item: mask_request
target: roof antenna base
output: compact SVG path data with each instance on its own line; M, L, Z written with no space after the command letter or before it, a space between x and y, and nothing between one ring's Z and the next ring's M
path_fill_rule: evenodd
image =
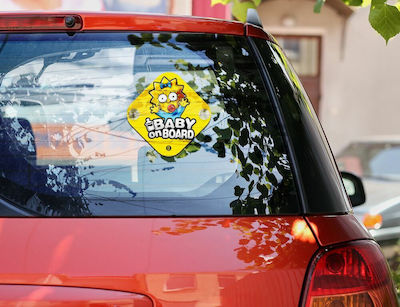
M263 28L263 26L260 18L256 9L252 8L249 8L247 12L247 16L246 23L250 24Z

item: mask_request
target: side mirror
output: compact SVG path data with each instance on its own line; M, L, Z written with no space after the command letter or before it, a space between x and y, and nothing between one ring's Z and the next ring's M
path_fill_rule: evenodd
M365 203L366 199L364 188L361 179L355 175L347 172L341 172L341 173L345 189L349 197L353 207L361 205Z

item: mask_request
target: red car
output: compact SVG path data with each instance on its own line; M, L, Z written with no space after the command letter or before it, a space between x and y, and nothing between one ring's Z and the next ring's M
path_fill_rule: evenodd
M253 15L247 24L213 19L102 13L1 13L0 18L0 205L0 306L202 306L397 306L397 299L387 265L377 244L351 213L351 206L324 135L300 82L277 43L262 28ZM353 202L362 202L363 192L356 178L346 175L354 187Z

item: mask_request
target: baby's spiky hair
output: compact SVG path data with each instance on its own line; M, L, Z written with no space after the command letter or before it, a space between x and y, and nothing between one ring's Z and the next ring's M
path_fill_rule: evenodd
M177 78L169 80L168 78L164 77L163 77L160 82L153 82L153 89L148 93L152 96L151 103L156 104L158 103L158 96L163 93L163 89L166 88L171 88L170 92L174 92L179 93L183 91L184 86L180 85L177 84Z

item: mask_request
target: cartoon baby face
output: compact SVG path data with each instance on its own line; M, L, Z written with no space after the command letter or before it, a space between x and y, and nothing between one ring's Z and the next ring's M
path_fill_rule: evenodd
M177 79L168 80L165 76L160 82L153 82L154 87L155 88L148 93L153 97L150 102L161 110L168 113L172 113L176 111L179 107L181 101L185 96L182 91L184 87L177 84Z

